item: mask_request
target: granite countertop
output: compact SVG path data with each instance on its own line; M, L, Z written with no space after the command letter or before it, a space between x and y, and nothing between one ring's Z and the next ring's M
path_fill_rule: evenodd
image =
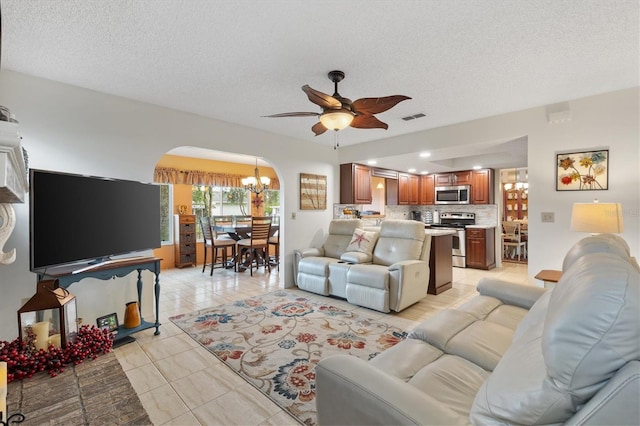
M479 229L491 229L496 227L496 225L481 225L475 224L477 225L467 225L466 228L469 228L474 229L472 228Z
M452 230L440 229L433 229L425 228L425 234L427 234L435 237L436 236L452 235L456 234L456 231Z

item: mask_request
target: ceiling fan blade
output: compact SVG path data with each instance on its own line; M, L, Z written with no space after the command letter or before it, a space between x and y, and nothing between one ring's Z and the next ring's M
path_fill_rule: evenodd
M386 111L393 107L402 101L411 99L410 97L399 95L394 95L392 96L373 98L363 98L353 101L352 108L356 113L372 115Z
M263 117L277 118L278 117L300 117L313 116L317 117L321 114L314 112L290 112L288 113L282 113L264 116Z
M373 115L356 115L350 125L351 127L364 129L371 128L377 128L388 129L388 125L385 123L379 120Z
M329 95L322 92L316 90L307 85L303 85L302 89L307 95L309 100L313 103L323 108L323 109L327 108L338 109L342 107L342 103L337 99Z
M327 131L327 128L320 122L319 122L312 126L312 130L315 134L317 136Z

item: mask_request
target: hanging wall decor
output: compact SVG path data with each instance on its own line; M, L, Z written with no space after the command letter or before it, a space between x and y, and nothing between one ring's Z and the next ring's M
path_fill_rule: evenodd
M556 154L556 191L608 190L609 150L596 150L589 151L562 153Z
M302 173L300 175L300 210L326 210L327 196L326 192L327 184L327 176Z

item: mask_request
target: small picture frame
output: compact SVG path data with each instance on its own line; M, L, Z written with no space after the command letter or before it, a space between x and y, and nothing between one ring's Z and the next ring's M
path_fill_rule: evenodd
M97 327L101 330L106 330L110 332L114 332L118 330L119 325L116 313L113 313L97 318L96 323L97 321Z

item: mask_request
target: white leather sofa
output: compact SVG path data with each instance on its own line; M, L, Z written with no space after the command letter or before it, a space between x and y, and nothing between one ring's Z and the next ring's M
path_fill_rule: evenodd
M294 274L297 286L301 289L323 295L332 295L344 298L350 303L383 312L400 311L426 297L429 279L429 260L431 241L430 235L425 235L424 224L416 221L400 220L387 220L383 221L378 232L362 229L362 222L358 220L332 220L329 226L329 233L322 247L294 250ZM360 250L354 244L356 232L370 243Z
M318 420L321 425L374 424L394 425L399 424L549 425L570 424L593 425L640 425L640 275L638 264L630 257L627 245L615 236L600 235L585 238L574 245L565 257L562 277L552 290L486 279L478 283L479 295L459 308L446 310L424 322L410 333L407 339L367 362L349 355L337 355L321 360L316 369L316 381Z

